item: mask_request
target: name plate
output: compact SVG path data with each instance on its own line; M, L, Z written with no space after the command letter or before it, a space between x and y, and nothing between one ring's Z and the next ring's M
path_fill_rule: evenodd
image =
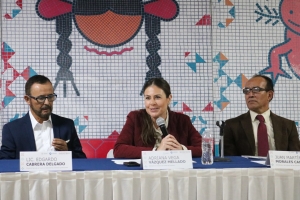
M270 165L272 169L273 168L290 169L300 169L300 152L288 151L269 151L266 162L266 165Z
M191 151L189 150L179 150L177 151L142 151L142 162L141 162L143 169L193 169Z
M70 151L56 151L42 152L31 151L27 152L20 152L20 171L72 171L72 152Z

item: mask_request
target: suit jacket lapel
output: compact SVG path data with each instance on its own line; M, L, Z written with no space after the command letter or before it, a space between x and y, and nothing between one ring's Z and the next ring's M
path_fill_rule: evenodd
M175 135L174 134L177 132L172 129L175 127L177 126L174 126L174 122L177 123L175 121L177 120L173 119L174 117L172 111L169 111L169 120L167 129L169 134Z
M244 116L245 117L241 119L241 124L245 134L246 134L246 136L250 144L252 152L253 152L253 156L255 153L255 142L253 130L251 118L249 110Z
M60 136L60 132L58 124L59 122L56 117L55 115L51 114L51 118L53 127L53 130L54 138L61 138Z
M283 124L277 116L271 112L270 115L270 117L272 121L273 130L275 143L275 150L278 149L280 149L281 139L283 133L282 132L282 128L283 128L282 126Z
M24 117L23 126L24 127L20 128L24 130L24 136L26 136L22 138L26 141L23 141L26 145L27 143L30 148L30 150L35 151L36 151L36 146L35 141L34 134L31 121L30 118L29 113L27 113Z

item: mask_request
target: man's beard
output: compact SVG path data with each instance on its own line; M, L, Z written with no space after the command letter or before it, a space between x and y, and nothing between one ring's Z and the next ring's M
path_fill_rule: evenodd
M52 107L48 105L44 105L43 107L38 110L36 109L31 105L30 106L32 110L36 115L42 119L47 120L48 120L50 115L51 115L52 111ZM41 112L45 109L49 109L50 111L49 113L45 114L44 114Z

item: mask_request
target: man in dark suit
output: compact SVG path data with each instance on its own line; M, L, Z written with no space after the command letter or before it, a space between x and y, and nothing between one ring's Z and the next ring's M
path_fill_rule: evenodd
M249 111L246 113L234 118L227 120L224 130L224 156L239 156L243 155L262 156L266 156L268 150L293 151L300 151L299 138L295 122L272 113L269 108L269 104L272 99L274 94L273 83L269 77L261 75L256 75L246 82L243 92L245 95L245 100ZM259 155L258 150L258 135L260 122L257 118L258 115L262 115L265 121L263 123L266 128L267 141L266 143L267 149L265 155Z
M19 155L20 151L72 151L72 158L86 158L86 156L82 149L76 130L74 126L74 122L70 119L58 116L59 115L52 114L53 104L57 96L54 92L52 84L47 77L40 75L36 75L28 79L25 86L25 94L24 99L30 108L29 112L23 117L8 123L3 126L2 135L2 144L0 154L0 159L19 159Z

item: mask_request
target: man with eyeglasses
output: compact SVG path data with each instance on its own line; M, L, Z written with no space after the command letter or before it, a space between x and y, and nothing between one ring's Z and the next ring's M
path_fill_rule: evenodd
M245 96L245 100L249 111L235 118L230 119L225 122L224 135L224 156L239 156L243 155L260 156L266 157L269 150L292 151L299 151L300 149L298 134L295 122L277 115L270 111L269 106L270 101L273 99L274 92L272 80L268 77L263 75L255 75L246 82L243 92Z
M59 116L52 113L53 103L56 100L57 96L54 91L51 81L47 77L40 75L35 75L28 79L25 85L25 94L24 99L30 108L29 112L23 117L8 123L3 126L2 135L2 143L0 157L2 159L19 159L19 155L20 151L37 151L41 152L50 151L72 151L72 158L86 158L86 156L82 149L76 130L74 126L74 122L70 119Z

